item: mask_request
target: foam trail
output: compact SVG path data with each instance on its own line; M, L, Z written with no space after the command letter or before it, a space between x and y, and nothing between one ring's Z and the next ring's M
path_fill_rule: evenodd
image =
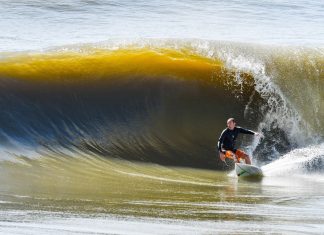
M314 145L303 148L296 149L286 154L279 159L273 162L262 167L263 172L267 176L276 176L295 175L293 176L300 175L307 175L318 174L322 175L324 172L323 164L324 160L324 142L318 145Z

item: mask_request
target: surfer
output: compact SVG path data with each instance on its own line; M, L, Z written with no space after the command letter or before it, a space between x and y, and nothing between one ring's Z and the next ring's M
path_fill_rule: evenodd
M239 162L241 160L239 159L244 159L245 163L247 164L251 164L251 158L244 151L235 148L235 141L239 133L260 136L262 135L260 133L245 129L241 127L236 126L236 122L234 118L229 118L227 121L227 128L223 130L223 131L220 136L218 143L218 147L220 159L225 162L226 157L230 158Z

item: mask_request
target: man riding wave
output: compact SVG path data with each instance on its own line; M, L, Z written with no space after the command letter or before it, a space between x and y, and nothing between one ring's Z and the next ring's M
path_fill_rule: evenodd
M239 133L246 134L254 135L257 136L261 136L261 134L257 132L256 132L236 126L236 122L234 118L229 118L227 121L227 128L223 130L219 138L217 147L218 147L220 159L225 162L225 157L230 158L239 162L241 160L239 159L244 159L245 163L247 164L251 164L251 159L249 155L247 155L244 151L235 148L235 141Z

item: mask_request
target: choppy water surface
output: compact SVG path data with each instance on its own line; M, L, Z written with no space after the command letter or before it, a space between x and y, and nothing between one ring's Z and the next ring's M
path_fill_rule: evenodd
M272 233L319 233L323 231L324 208L323 199L324 182L320 176L284 175L274 175L265 177L260 181L246 181L222 172L164 167L156 165L138 164L98 159L85 156L81 159L52 156L36 160L20 159L18 163L8 162L1 165L1 196L0 231L4 233L49 233L53 232L68 233L73 232L127 234L152 233L157 234L181 234L185 232L191 234L204 233L249 233L253 232Z

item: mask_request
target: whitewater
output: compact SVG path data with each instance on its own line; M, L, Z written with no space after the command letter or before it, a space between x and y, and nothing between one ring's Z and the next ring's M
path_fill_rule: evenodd
M53 1L0 1L0 233L5 234L81 234L252 234L321 234L324 230L324 30L324 7L321 1L176 1L172 2L148 1ZM264 139L241 135L237 145L252 156L253 163L262 168L265 177L257 181L242 180L234 176L232 161L226 165L218 159L216 147L217 140L229 117L236 117L239 125L263 133Z

